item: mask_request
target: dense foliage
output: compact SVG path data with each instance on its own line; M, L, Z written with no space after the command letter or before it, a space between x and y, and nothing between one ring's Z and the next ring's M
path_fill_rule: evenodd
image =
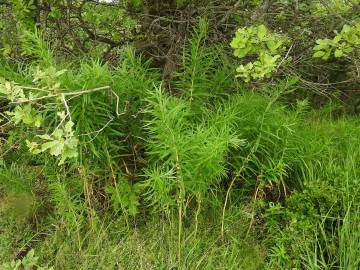
M168 0L86 1L2 0L0 7L0 269L350 269L360 269L360 218L359 214L360 144L360 0L316 0L298 1Z

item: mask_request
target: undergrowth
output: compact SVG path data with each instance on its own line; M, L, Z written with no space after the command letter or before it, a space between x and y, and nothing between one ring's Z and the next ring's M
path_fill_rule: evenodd
M310 107L308 100L299 100L292 104L284 103L285 97L297 90L297 77L288 77L265 86L261 92L250 91L235 80L231 72L232 60L218 47L207 44L207 21L201 19L184 51L181 65L169 90L161 80L159 71L151 66L151 62L138 55L130 48L124 50L119 66L113 68L97 60L82 60L65 65L55 58L39 33L25 33L24 52L33 59L26 65L5 62L0 68L0 76L19 85L32 87L34 68L65 70L55 79L65 93L75 92L66 102L78 142L78 155L58 166L58 159L49 153L34 155L28 151L25 141L29 136L36 137L38 131L33 127L11 123L0 127L1 134L6 134L0 141L0 264L14 263L35 254L37 270L42 264L57 269L359 269L359 198L360 128L358 118L344 115L336 117ZM44 109L44 125L40 131L47 131L57 126L55 118L58 109L48 100L35 105ZM5 102L0 111L2 117L7 118L5 111L15 108L14 102ZM77 93L106 86L104 91Z

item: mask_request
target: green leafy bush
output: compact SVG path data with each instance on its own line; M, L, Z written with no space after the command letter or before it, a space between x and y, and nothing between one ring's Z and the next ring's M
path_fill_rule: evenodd
M271 74L277 67L278 61L281 57L280 53L285 50L285 44L287 40L284 36L269 32L265 25L260 25L258 26L252 26L238 29L231 43L231 46L234 50L234 55L241 59L247 56L253 56L256 61L251 61L244 65L240 65L237 69L237 76L243 78L245 82L249 82L252 79L258 79L269 78Z
M317 45L313 48L314 52L313 57L320 58L327 61L333 52L334 58L344 57L348 56L352 51L360 45L360 22L353 26L344 25L340 33L336 33L336 36L332 39L320 39L316 40Z

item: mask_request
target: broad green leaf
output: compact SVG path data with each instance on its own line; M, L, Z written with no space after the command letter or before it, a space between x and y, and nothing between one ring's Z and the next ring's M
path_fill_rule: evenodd
M31 151L34 155L40 154L42 151L39 149L33 149L35 150Z
M341 41L342 37L341 35L336 35L333 39L333 43L339 43Z
M330 56L331 52L331 49L328 49L325 53L322 58L324 60L328 60Z
M330 44L331 44L331 40L327 39L320 39L316 40L316 43L320 45L326 45L326 46Z
M72 133L72 128L74 125L75 124L71 121L69 121L65 124L64 129L65 133L69 134Z
M60 143L57 141L48 141L50 142L46 142L41 145L41 148L42 152L43 152L53 147L54 147Z
M65 111L60 111L62 112L58 112L57 114L61 120L65 119L66 116Z
M342 50L338 49L336 49L334 53L334 56L337 58L342 57L344 54Z
M351 53L353 50L353 48L351 47L345 47L343 50L344 53Z
M318 58L320 58L324 56L325 54L325 52L323 51L318 51L314 53L313 56L313 57Z
M59 128L55 130L52 134L52 136L56 138L57 139L63 138L62 137L64 133L62 129Z
M37 144L39 143L28 141L30 140L26 140L26 144L29 149L31 152L36 149L37 149L39 145Z
M64 147L64 143L59 141L53 141L57 143L54 145L49 149L51 151L49 151L51 155L58 156L62 154Z
M278 40L271 39L267 41L266 44L268 48L271 52L275 52L282 44L283 42L279 40Z
M34 123L33 121L35 127L39 128L40 127L43 120L42 116L39 114L37 114L34 119Z
M351 27L349 25L345 24L343 27L342 32L346 33L347 32L351 31Z
M258 29L257 35L260 40L261 40L266 36L267 32L267 27L266 29L265 25L260 25L259 24Z
M72 149L76 149L76 148L78 144L78 139L75 137L73 137L71 138L66 141L66 145L67 147Z
M46 140L52 140L52 137L51 136L47 134L42 134L44 135L38 135L39 138Z
M317 50L316 51L325 49L329 46L325 44L319 44L315 46L314 46L313 50Z
M246 47L248 48L239 48L234 51L234 55L240 58L242 58L246 56L251 49L251 47Z

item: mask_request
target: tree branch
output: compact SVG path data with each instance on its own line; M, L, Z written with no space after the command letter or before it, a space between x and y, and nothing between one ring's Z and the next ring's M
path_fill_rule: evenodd
M108 44L112 47L111 48L117 47L123 45L127 42L131 41L134 39L130 39L119 41L115 41L109 38L99 35L92 31L85 21L84 20L82 16L82 12L83 6L89 1L82 1L77 11L77 18L79 21L80 22L80 26L85 33L86 31L86 33L91 40L97 41Z

